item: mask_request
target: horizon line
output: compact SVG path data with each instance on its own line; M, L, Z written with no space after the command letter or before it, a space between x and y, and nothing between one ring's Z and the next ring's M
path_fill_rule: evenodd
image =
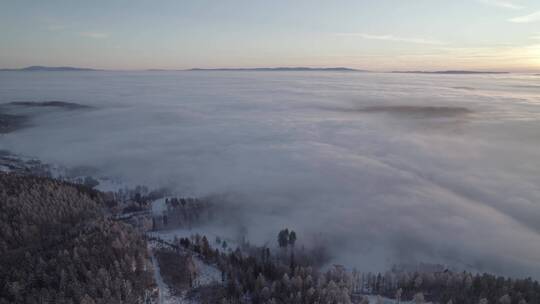
M314 70L325 71L323 70L332 71L357 72L376 73L427 73L458 72L469 73L473 72L482 73L516 73L535 74L540 72L540 70L522 70L520 71L496 70L480 68L481 69L465 69L461 68L451 69L435 69L431 70L421 69L397 69L379 70L355 68L343 66L275 66L243 67L215 67L203 68L199 67L185 68L140 68L132 69L100 68L71 66L67 65L63 66L32 65L16 68L0 68L0 71L19 71L32 72L45 71L49 68L49 71L93 71L144 72L161 71L166 72L195 71L291 71Z

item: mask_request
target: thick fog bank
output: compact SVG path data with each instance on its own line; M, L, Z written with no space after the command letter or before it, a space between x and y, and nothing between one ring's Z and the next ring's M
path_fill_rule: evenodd
M134 183L173 187L179 194L196 196L221 195L235 208L240 209L252 240L261 243L274 240L275 232L284 227L295 229L303 240L323 239L330 244L336 261L366 270L382 270L392 263L422 261L511 275L540 277L540 96L538 77L523 75L457 75L363 74L323 72L285 72L261 73L239 72L148 72L132 73L110 72L0 73L0 102L27 101L61 101L91 106L92 110L72 111L44 108L32 120L33 126L0 136L0 148L38 157L45 161L72 167L83 166L97 167L102 174L120 177Z

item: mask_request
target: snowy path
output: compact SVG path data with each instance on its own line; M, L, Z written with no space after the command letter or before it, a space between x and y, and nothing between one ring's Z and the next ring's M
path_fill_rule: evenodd
M160 273L160 270L159 265L156 258L153 253L153 250L149 250L151 251L151 258L153 266L154 271L154 275L156 283L157 284L159 289L158 294L158 304L164 304L164 299L163 294L166 289L168 290L168 288L164 282L162 277Z
M381 297L382 303L385 304L397 304L398 302L394 299L387 298L385 297ZM377 303L377 300L378 296L376 295L367 295L370 304ZM403 304L413 304L413 302L411 301L401 301L398 303ZM427 302L424 304L429 304L432 302Z
M154 276L159 289L158 296L158 304L195 304L197 303L187 299L183 296L177 296L171 295L169 288L165 282L164 282L160 272L160 268L157 259L153 253L153 250L151 250L151 258L154 269Z
M156 248L151 244L151 259L154 269L154 277L159 289L158 298L158 304L195 304L199 303L195 300L188 299L186 296L186 292L179 296L172 295L169 288L165 282L164 282L160 272L160 267L156 257L155 256L153 250ZM214 266L205 263L199 258L193 255L193 258L198 270L198 275L195 282L197 287L199 287L221 282L221 271Z
M205 264L199 257L194 257L194 261L196 265L198 270L198 274L197 281L198 286L202 286L209 285L213 283L221 283L221 271L215 267L211 265Z

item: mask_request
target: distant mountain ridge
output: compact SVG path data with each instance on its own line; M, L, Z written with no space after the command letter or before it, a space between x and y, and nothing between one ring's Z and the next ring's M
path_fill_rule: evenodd
M88 68L72 67L66 66L58 67L38 66L30 66L28 67L16 69L0 69L0 71L25 71L29 72L38 71L97 71L99 70Z
M287 72L290 71L312 71L345 72L373 72L369 70L358 69L343 67L292 67L264 67L260 68L203 68L181 69L149 69L143 70L148 72L171 71L250 71L260 71L264 72L281 71ZM101 69L98 69L66 66L50 67L52 66L36 66L38 65L21 68L2 68L0 71L19 71L26 72L49 71L53 71L57 72L64 71L105 71ZM413 70L409 71L392 71L389 73L418 74L438 74L459 75L482 74L509 74L509 72L501 71L481 71L459 70L426 71L419 70ZM534 76L540 76L540 74L534 74Z
M467 74L465 75L472 74L507 74L510 72L490 71L478 71L456 70L447 70L445 71L393 71L390 73L398 73L419 74L447 74L454 75Z
M147 69L143 71L153 72L164 71L323 71L346 72L368 72L370 71L357 69L342 67L316 68L308 67L269 67L265 68L196 68L184 70L180 69ZM28 66L30 67L19 68L15 68L9 69L10 68L0 69L0 71L22 71L26 72L43 71L103 71L98 69L74 67L68 66L53 67L45 66Z
M195 68L187 70L189 71L326 71L347 72L369 72L366 70L362 70L343 67L318 68L304 67L270 67L268 68L207 68L209 69L203 68Z

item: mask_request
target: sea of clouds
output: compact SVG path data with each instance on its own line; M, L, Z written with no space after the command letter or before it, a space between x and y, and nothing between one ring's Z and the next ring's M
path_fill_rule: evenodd
M64 101L93 106L86 110L38 109L31 127L0 136L0 148L70 167L85 166L96 167L100 174L118 177L131 183L171 187L180 194L197 196L218 195L241 215L253 242L273 242L278 230L286 226L297 231L301 242L308 243L312 239L324 239L337 262L367 270L384 270L393 263L434 262L455 267L511 275L540 277L540 77L531 75L436 75L312 72L47 72L26 73L0 73L0 103L16 101Z

